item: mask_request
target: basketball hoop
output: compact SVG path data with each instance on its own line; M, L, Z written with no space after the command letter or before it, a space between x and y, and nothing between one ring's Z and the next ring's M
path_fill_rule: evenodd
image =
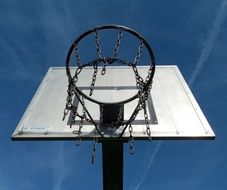
M117 138L121 138L127 128L135 119L138 113L143 109L144 115L144 119L146 127L146 132L149 139L151 139L151 135L146 107L147 98L152 86L152 81L155 71L155 59L151 48L145 39L140 34L129 28L117 25L103 25L105 26L100 26L87 31L80 36L74 41L69 50L66 61L66 70L68 78L68 88L67 92L68 94L63 120L70 110L73 112L73 119L72 124L75 124L75 117L81 118L80 130L82 128L84 120L95 126L96 134L100 136L103 141L105 138L105 133L102 129L104 125L112 129L112 137ZM119 65L130 67L134 73L136 82L137 94L132 96L129 98L122 101L112 103L99 101L93 98L92 95L95 89L95 86L98 70L101 69L101 75L105 75L109 66L114 66ZM118 56L120 48L121 42L125 33L131 35L138 40L139 43L137 53L133 61L127 60ZM97 54L96 58L86 63L82 63L80 58L79 49L80 42L89 37L92 35L94 40ZM99 33L104 32L113 32L113 31L118 33L116 37L116 43L112 55L103 55L102 53ZM88 96L76 85L81 72L85 67L93 67L93 73L91 79L90 92ZM147 49L150 59L148 73L146 77L142 78L139 74L137 67L139 63L143 47ZM85 100L98 104L100 107L100 121L96 123L86 107ZM133 112L130 118L126 121L123 120L123 115L124 105L138 98L138 103ZM83 109L83 113L76 112L76 107L73 103L73 98L77 98ZM124 126L122 131L117 137L114 132L120 126ZM105 112L110 112L115 114L112 118L107 118ZM76 65L73 65L73 57L74 53L76 58ZM72 69L76 66L76 70L73 74ZM130 128L132 132L132 127L130 127Z

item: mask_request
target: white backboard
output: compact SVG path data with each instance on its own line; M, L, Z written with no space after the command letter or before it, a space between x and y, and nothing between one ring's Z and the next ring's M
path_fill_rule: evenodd
M166 66L156 66L152 89L148 101L148 109L150 126L152 139L156 140L167 139L214 139L215 135L180 72L177 66L168 65ZM63 122L62 119L66 101L68 81L64 67L51 67L48 71L12 136L12 140L75 140L78 134L73 134L72 130L77 130L79 121L70 128L70 122L72 114L69 114ZM102 76L99 71L95 85L95 89L92 98L97 99L103 102L117 102L129 98L137 93L135 77L132 70L128 67L118 66L120 67L112 67L107 69L107 74ZM144 124L144 117L142 111L133 123L133 135L134 139L141 140L147 139L146 128ZM88 94L90 88L91 78L93 71L91 68L84 68L79 76L78 85L83 92ZM91 140L94 136L94 126L86 122L82 128L82 133L80 136L82 140ZM100 113L99 106L93 103L86 101L86 106L94 119L99 121ZM132 102L124 105L124 119L127 120L129 118L138 102L138 98ZM139 69L140 76L147 76L148 67L142 65ZM126 129L122 139L128 139L130 130ZM123 131L121 127L115 132L116 136ZM82 110L76 99L73 104L78 104L78 111ZM110 138L107 133L104 137Z

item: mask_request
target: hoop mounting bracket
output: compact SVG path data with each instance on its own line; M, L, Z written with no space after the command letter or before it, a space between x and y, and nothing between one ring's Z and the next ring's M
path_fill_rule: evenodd
M111 128L112 130L116 130L118 128L123 124L124 118L124 104L103 104L101 105L100 106L100 126L103 128Z

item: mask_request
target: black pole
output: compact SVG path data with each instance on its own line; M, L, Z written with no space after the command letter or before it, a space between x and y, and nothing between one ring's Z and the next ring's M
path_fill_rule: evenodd
M102 145L102 149L103 169L103 190L123 190L123 143L121 142L103 142Z
M123 143L122 141L112 140L114 141L108 140L110 141L102 141L102 148L103 170L103 190L123 190ZM124 105L122 104L108 104L106 105L100 105L100 115L101 127L100 125L101 130L107 134L112 132L118 128L120 128L119 127L123 121L124 117Z

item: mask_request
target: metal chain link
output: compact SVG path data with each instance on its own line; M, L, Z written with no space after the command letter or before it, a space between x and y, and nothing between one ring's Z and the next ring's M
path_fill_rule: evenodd
M83 95L81 99L82 103L82 114L84 120L86 117L86 112L85 103Z
M77 67L77 68L73 77L73 80L72 81L74 86L76 86L76 84L78 80L78 76L82 70L82 67L81 66Z
M148 74L145 80L145 82L149 82L149 79L153 71L153 65L151 65L148 71Z
M92 155L92 159L91 163L94 164L96 157L96 144L97 144L95 140L94 139L93 146Z
M143 109L144 110L144 114L146 129L146 133L148 136L149 140L152 140L150 127L149 124L147 111L146 104L146 102Z
M97 65L94 65L94 70L92 78L92 82L91 83L89 96L91 96L93 94L94 88L95 83L98 70L98 69Z
M137 65L141 56L143 46L143 42L141 42L138 48L138 51L134 61L134 64Z
M130 144L129 151L132 156L135 152L134 139L132 134L133 130L131 123L129 125L129 134L130 132L129 140Z
M65 108L63 112L63 116L62 121L64 121L66 116L68 115L69 109Z
M132 66L132 68L134 72L136 80L136 86L138 89L138 90L142 91L143 89L144 84L143 79L139 74L136 66L134 66L136 65Z
M101 53L102 53L99 41L99 36L97 30L95 30L95 38L96 48L98 56L98 58L102 59L101 58Z
M82 115L79 125L79 129L77 135L78 133L78 136L76 140L77 144L76 142L76 145L79 146L81 141L81 136L80 136L82 132L81 131L81 130L83 127L86 116L86 112L85 107L84 98L83 95L81 99L82 103Z
M94 164L96 157L96 149L98 141L97 136L97 131L95 131L95 135L93 143L92 157L92 159L91 163Z
M67 92L68 94L66 100L66 105L63 113L63 117L62 120L64 121L66 116L68 115L69 111L69 110L73 109L73 104L72 102L75 91L74 93L74 86L72 82L70 81L68 85L68 89Z
M82 103L82 115L79 125L79 131L77 132L81 132L81 130L83 126L84 120L86 118L85 107L84 99L83 95L81 99Z
M104 61L103 67L101 73L101 75L105 75L106 73L106 63Z
M81 128L79 126L78 137L76 139L76 143L75 141L76 146L80 146L81 142L81 136L80 136L82 132L81 133Z
M114 60L117 56L117 54L119 50L122 36L123 36L123 33L121 29L119 29L120 31L117 37L117 42L116 42L113 56Z
M79 137L77 138L76 139L75 144L76 146L80 146L81 142L81 138Z
M80 59L78 46L75 46L74 52L75 52L77 63L77 64L80 68L81 63L80 65Z
M130 118L126 123L126 125L128 125L132 123L135 119L140 110L140 106L138 104L137 106L133 112L133 113Z

